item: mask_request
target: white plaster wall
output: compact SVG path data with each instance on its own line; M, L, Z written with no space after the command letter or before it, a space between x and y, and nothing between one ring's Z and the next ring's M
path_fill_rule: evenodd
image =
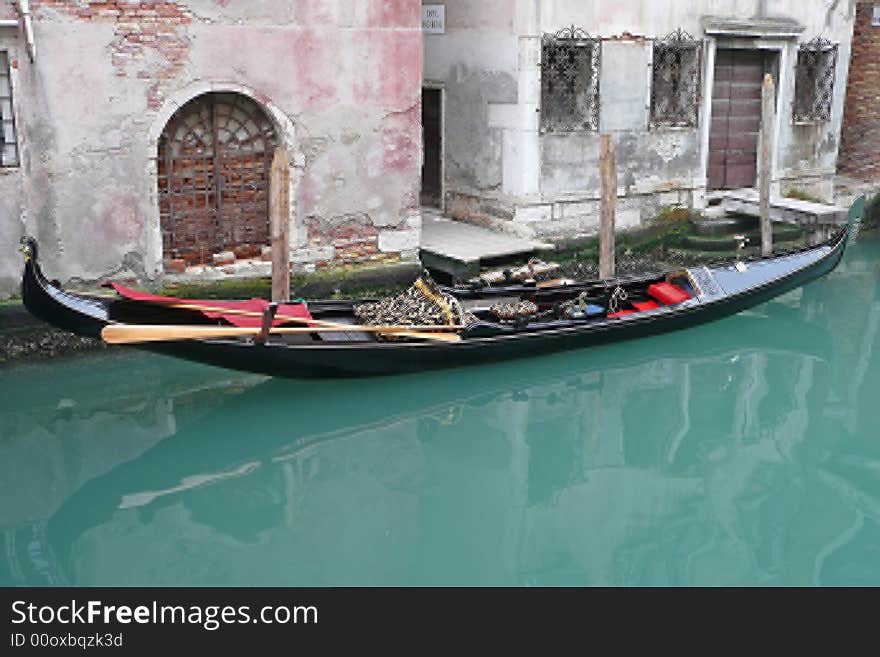
M748 18L794 18L805 26L805 33L811 36L823 32L827 38L840 41L851 38L854 0L618 0L611 5L605 0L538 0L540 7L539 29L543 31L555 31L574 22L593 34L610 35L621 34L625 31L646 36L662 36L681 27L697 37L702 31L702 16L714 16Z
M12 168L0 168L0 299L18 293L23 261L18 250L19 240L24 233L24 228L21 204L21 166ZM6 50L10 61L14 63L18 58L18 45L15 30L8 28L0 28L0 50ZM18 74L17 66L10 70L13 93L14 110L17 106ZM22 125L18 124L16 129L21 130Z
M447 3L447 35L425 37L425 77L456 86L464 79L481 81L486 75L507 75L517 83L515 100L493 101L473 93L465 103L448 107L447 138L452 146L461 139L461 148L453 148L450 158L465 159L477 172L466 176L453 160L448 168L448 191L471 195L516 206L584 201L584 207L599 196L599 134L540 135L540 36L575 24L603 40L600 129L616 135L621 195L646 194L662 198L685 191L687 200L700 204L705 188L714 48L722 41L704 33L705 17L725 17L760 23L761 19L794 20L805 28L799 39L765 39L760 45L780 52L782 68L774 156L774 180L777 191L796 183L828 187L835 166L847 75L853 16L853 0L822 1L788 0L635 0L515 0L477 3L460 1ZM701 124L695 129L648 128L652 41L681 28L704 40ZM832 121L818 126L794 126L791 117L797 44L819 34L840 45ZM737 39L740 47L758 47L756 39ZM510 60L514 52L518 55L515 67Z
M798 179L833 175L836 164L848 72L854 13L854 0L811 1L802 0L624 0L614 3L613 11L609 11L608 4L599 0L539 0L539 29L543 32L551 32L571 24L579 25L592 34L604 37L619 35L626 32L651 38L659 37L681 28L700 38L704 38L703 19L708 16L748 19L788 19L796 21L805 28L799 39L764 44L781 48L782 69L779 81L778 132L774 156L774 179L777 189L783 191L786 185L797 185ZM798 43L820 35L840 45L831 122L810 126L794 125L791 117L795 83L793 69L796 60ZM710 38L707 44L710 51L723 42ZM704 85L704 100L709 101L709 90ZM704 66L712 61L704 56ZM696 174L702 175L703 165Z
M503 160L521 157L509 137L505 139L504 119L498 117L498 107L514 105L518 99L518 38L514 25L516 0L490 0L480 3L463 0L446 1L446 34L424 34L424 80L441 84L446 88L446 171L448 191L478 193L482 190L499 190L504 182ZM516 118L512 123L518 128L520 119Z

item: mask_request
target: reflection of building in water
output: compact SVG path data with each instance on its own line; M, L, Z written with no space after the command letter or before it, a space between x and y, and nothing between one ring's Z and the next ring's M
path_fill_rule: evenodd
M825 412L833 415L833 421L839 423L852 435L857 429L857 409L870 406L851 404L865 388L864 384L871 358L877 356L876 346L880 321L880 291L878 287L877 258L860 258L846 257L835 271L828 275L821 285L811 285L804 288L803 311L810 318L821 317L829 332L839 338L833 341L833 355L828 361L833 373L829 399L819 400L825 404ZM848 336L858 336L857 340L846 339ZM870 235L865 238L870 245Z

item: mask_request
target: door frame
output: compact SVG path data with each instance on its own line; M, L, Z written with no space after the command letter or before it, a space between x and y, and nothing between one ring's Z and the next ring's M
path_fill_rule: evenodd
M440 163L440 211L445 214L446 210L447 200L446 159L447 136L446 125L446 112L447 94L446 83L442 81L427 80L423 80L421 89L435 90L440 92L440 130L441 134ZM424 165L426 155L424 151L424 125L422 125L422 169ZM419 199L421 199L421 194L423 182L420 177Z
M144 256L145 275L151 280L161 279L165 274L163 262L163 245L159 204L158 175L158 143L168 122L180 107L200 95L213 92L236 93L249 97L263 109L274 123L279 144L286 148L290 161L290 181L288 199L288 210L291 235L291 250L308 247L308 231L305 221L299 221L296 192L300 187L305 174L306 157L297 134L297 124L262 91L239 83L201 79L183 87L166 98L153 118L149 129L148 152L144 170L148 185L149 211L146 217Z
M706 36L706 63L704 73L704 94L701 113L701 132L700 136L702 187L706 194L716 190L709 190L708 181L709 141L712 116L712 105L714 93L714 76L717 50L744 50L763 51L775 57L778 79L776 79L776 104L774 138L771 147L771 195L778 195L780 191L779 170L779 147L784 120L784 99L789 96L788 89L792 85L793 67L791 60L791 40L782 38L743 38ZM759 136L758 150L762 147Z

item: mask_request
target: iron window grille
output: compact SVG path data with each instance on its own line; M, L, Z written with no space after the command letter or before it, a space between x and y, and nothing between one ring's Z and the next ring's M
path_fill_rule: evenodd
M651 122L653 126L697 127L701 94L702 42L680 29L653 43L653 54L651 100Z
M558 133L588 131L598 131L600 106L599 99L599 77L601 53L601 39L591 36L582 29L572 26L553 34L545 34L542 40L541 80L541 131L547 133Z
M0 167L17 167L19 163L19 156L16 135L16 130L13 111L12 89L8 56L7 51L0 51Z
M801 45L798 51L793 116L794 121L800 123L830 122L838 51L838 46L821 37L817 37L811 41Z

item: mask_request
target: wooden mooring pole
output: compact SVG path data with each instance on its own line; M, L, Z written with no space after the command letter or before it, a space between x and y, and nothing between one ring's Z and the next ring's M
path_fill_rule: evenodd
M772 223L770 215L770 192L772 176L772 149L774 136L775 116L775 85L772 75L766 73L762 88L761 143L759 170L760 222L761 228L762 255L767 256L772 255Z
M601 210L599 275L601 279L609 279L615 277L615 218L617 195L617 178L614 141L611 134L602 134L601 141L600 168L601 172Z
M290 161L285 148L280 147L275 150L270 175L270 201L269 205L270 221L270 232L272 251L272 301L286 301L290 299L290 213L289 209Z

